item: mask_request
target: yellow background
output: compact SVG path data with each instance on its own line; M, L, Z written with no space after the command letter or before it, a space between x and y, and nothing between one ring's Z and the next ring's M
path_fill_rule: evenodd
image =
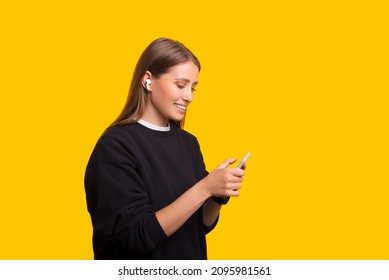
M212 169L228 157L243 157L247 151L251 151L242 194L223 209L219 225L208 237L209 259L389 259L388 197L389 193L388 166L388 8L383 1L85 1L3 1L0 6L1 50L0 54L1 132L0 259L93 259L91 243L91 224L86 208L83 179L86 163L98 137L118 114L124 104L135 64L146 45L159 36L171 37L184 43L198 56L203 66L195 99L189 110L185 128L199 138L208 170Z

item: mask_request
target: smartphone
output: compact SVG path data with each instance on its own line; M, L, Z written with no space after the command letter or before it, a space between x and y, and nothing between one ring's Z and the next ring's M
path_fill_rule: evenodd
M251 154L252 153L248 152L241 161L238 165L237 168L242 168L245 163L250 156Z

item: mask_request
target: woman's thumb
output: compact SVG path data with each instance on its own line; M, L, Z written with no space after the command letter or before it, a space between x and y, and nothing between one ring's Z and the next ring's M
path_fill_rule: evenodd
M235 162L236 162L237 158L229 158L227 159L222 163L220 165L219 164L217 168L222 169L226 168L231 164Z

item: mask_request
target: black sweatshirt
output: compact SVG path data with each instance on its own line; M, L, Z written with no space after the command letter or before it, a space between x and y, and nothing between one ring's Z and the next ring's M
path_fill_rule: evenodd
M156 131L137 123L109 128L99 139L90 158L85 175L85 186L88 210L91 216L93 227L93 246L95 259L207 259L205 234L212 230L216 224L209 228L203 226L202 208L192 215L183 226L168 238L156 218L155 212L168 205L196 183L207 175L203 159L197 139L189 133L172 124L170 131Z

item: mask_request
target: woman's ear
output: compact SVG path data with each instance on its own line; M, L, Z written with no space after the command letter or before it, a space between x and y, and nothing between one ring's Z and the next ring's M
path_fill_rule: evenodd
M150 71L146 71L146 72L143 77L142 80L142 86L148 91L146 92L151 92L151 76L152 76Z

